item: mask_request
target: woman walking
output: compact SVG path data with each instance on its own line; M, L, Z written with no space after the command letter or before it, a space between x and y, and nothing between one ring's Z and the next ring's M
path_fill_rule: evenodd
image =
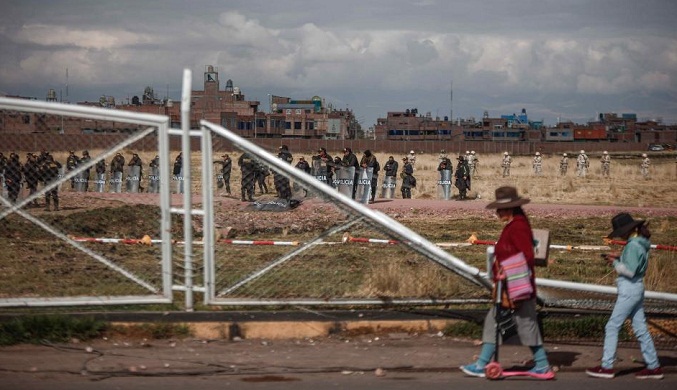
M616 280L618 295L614 308L605 328L605 337L601 365L586 370L587 375L599 378L612 379L615 375L613 367L616 356L619 331L627 318L631 318L633 331L639 342L640 348L646 367L637 373L636 377L640 379L662 379L663 375L652 338L648 330L643 307L645 290L643 280L648 266L648 254L651 244L649 240L651 235L647 225L644 220L635 220L627 213L620 213L612 218L612 231L607 238L622 238L628 242L620 255L616 252L609 253L606 258L619 276Z
M513 187L505 186L497 188L495 192L496 200L485 207L489 209L496 209L497 216L506 224L495 246L495 259L492 266L492 275L494 283L498 283L500 279L502 262L521 254L525 257L530 273L530 281L533 293L527 299L519 302L511 315L517 327L517 333L522 344L529 346L533 354L535 365L529 372L532 377L547 380L555 377L547 358L537 320L536 303L536 291L534 267L534 246L533 235L529 221L521 206L531 201L518 196L517 189ZM482 340L482 348L477 361L460 367L466 375L477 377L485 377L485 367L490 361L496 350L496 307L492 306L484 321Z

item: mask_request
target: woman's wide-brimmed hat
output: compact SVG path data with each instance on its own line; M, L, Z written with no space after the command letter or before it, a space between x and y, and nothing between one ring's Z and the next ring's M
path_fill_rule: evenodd
M495 196L496 200L490 203L485 207L488 209L501 209L512 208L520 206L530 202L530 199L518 196L517 190L515 187L507 186L496 188L495 192Z
M636 220L631 217L629 213L619 213L612 218L612 232L606 238L623 237L632 231L646 222L643 220Z

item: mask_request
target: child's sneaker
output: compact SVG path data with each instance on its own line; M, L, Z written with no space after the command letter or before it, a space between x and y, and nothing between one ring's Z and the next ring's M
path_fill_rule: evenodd
M660 367L656 367L658 368L652 369L645 368L635 374L637 379L663 379L664 377L662 370Z
M607 369L600 366L595 366L597 367L587 369L586 372L587 375L592 377L608 379L613 379L615 375L615 373L613 369Z
M482 368L478 367L476 363L470 363L472 364L465 365L460 367L460 368L466 375L476 377L484 378L485 376L485 372L483 366Z
M531 377L544 380L548 380L553 379L555 378L555 374L553 370L552 370L550 366L546 366L546 367L539 368L535 367L531 369L528 371Z

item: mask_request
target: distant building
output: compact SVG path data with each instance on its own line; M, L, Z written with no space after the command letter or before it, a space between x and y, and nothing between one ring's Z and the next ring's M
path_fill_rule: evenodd
M555 126L545 126L543 122L529 119L525 108L521 112L493 117L486 110L481 119L464 118L433 117L430 112L421 115L416 107L401 111L388 112L386 118L379 118L373 128L369 130L369 138L376 140L409 141L425 140L434 141L584 142L608 142L673 144L677 143L677 125L664 125L660 118L639 121L635 113L602 113L585 125L559 120ZM190 127L198 129L200 119L219 124L243 137L252 138L347 139L359 138L364 134L352 110L336 109L316 95L306 100L268 94L269 112L261 110L259 101L247 100L242 90L229 79L222 88L218 68L207 64L203 76L203 89L191 91ZM0 133L28 134L32 133L63 134L129 133L138 131L142 126L120 123L35 113L23 113L12 111L0 111ZM180 105L167 97L160 99L152 87L145 87L142 94L122 104L110 96L103 96L97 101L76 104L168 116L172 127L179 128L181 123ZM58 102L56 90L49 89L44 100ZM7 96L16 98L37 99L17 96Z
M232 80L227 80L223 89L221 89L218 70L215 66L207 65L204 74L204 90L191 90L191 114L190 123L192 128L198 128L200 119L219 124L243 137L279 138L340 139L354 138L359 127L351 110L334 110L330 107L325 107L321 98L316 96L308 100L295 100L285 97L271 96L272 112L260 111L260 102L247 100L239 87L233 85ZM13 133L50 133L79 134L133 132L139 129L139 126L103 121L96 121L41 114L25 114L0 112L0 132ZM169 116L172 127L178 128L181 124L181 107L168 98L159 99L151 87L146 87L141 98L135 96L125 104L117 104L112 97L102 96L98 102L81 102L77 104ZM46 101L57 101L55 90L48 90Z
M430 114L420 115L417 109L408 109L403 112L399 111L388 113L386 118L379 118L375 127L375 139L394 140L439 140L472 141L482 140L490 141L537 142L572 142L576 141L591 142L607 141L614 142L655 143L677 143L677 125L667 126L655 120L638 122L635 114L626 113L619 116L614 113L599 114L599 121L592 121L586 124L578 124L568 121L560 121L554 126L545 126L543 121L534 121L529 119L524 108L520 114L508 114L492 118L486 110L479 121L473 118L461 119L452 122L446 118L431 118Z
M456 133L453 132L454 126L447 116L442 121L439 117L433 118L430 113L423 115L418 115L418 110L415 108L397 112L388 112L387 117L378 119L374 129L374 139L401 140L450 140L461 135L459 126L456 129Z

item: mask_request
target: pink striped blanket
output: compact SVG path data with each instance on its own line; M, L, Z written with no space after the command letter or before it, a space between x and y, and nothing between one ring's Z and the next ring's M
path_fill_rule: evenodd
M530 279L531 274L525 258L524 254L520 252L501 262L501 266L505 275L507 287L507 291L509 298L513 301L519 301L529 299L533 292L533 288Z

